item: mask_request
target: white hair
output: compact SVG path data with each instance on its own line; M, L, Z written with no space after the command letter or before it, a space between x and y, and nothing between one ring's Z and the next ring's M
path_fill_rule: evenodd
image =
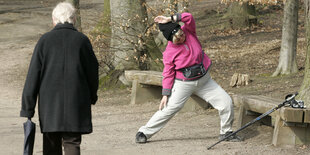
M53 21L55 25L59 23L65 24L63 23L67 22L73 24L75 21L75 9L71 3L66 2L62 2L58 4L57 4L55 8L53 10L52 15Z

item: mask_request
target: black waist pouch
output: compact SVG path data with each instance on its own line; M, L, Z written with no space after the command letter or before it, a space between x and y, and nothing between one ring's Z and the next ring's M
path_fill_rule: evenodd
M202 65L204 64L199 64L197 65L196 65L189 67L181 69L180 71L182 71L182 72L184 76L184 77L189 78L196 78L204 76L206 74L206 70L204 66Z

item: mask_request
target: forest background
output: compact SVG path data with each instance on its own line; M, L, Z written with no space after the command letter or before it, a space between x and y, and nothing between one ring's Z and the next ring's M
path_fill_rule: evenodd
M213 109L192 112L180 113L160 132L144 145L135 144L134 137L139 127L144 124L158 108L159 101L155 100L141 105L129 105L131 88L127 84L123 77L123 71L129 69L152 70L162 70L161 53L166 45L157 29L157 25L153 23L153 19L157 14L170 15L176 12L188 11L193 14L196 22L198 36L206 53L213 61L211 75L230 95L241 94L262 95L282 100L287 94L309 88L307 84L307 63L308 39L307 35L308 13L308 1L286 1L295 3L291 6L297 6L298 20L291 23L296 24L296 48L289 51L293 54L287 58L294 58L296 66L290 73L284 72L275 74L281 63L280 56L282 51L283 27L285 11L285 4L281 0L277 4L262 0L263 4L254 3L255 14L247 11L247 15L238 18L234 16L232 3L223 4L218 0L197 0L181 1L177 3L173 1L153 0L142 1L136 0L127 1L115 0L81 0L76 3L79 7L81 19L81 30L91 38L95 52L100 62L100 87L98 103L93 108L94 133L83 137L82 148L82 154L282 154L307 154L310 150L309 146L287 146L275 147L271 145L272 127L261 125L252 127L241 133L246 141L239 143L224 142L209 151L205 148L217 141L219 122L217 111ZM41 1L37 0L0 0L0 62L0 125L1 142L0 147L5 154L21 154L23 142L23 132L21 124L26 120L18 117L20 106L20 97L34 46L40 36L51 29L51 11L60 0ZM230 86L231 77L236 73L247 74L250 78L249 84L244 86ZM35 154L42 154L42 138L38 127L36 137ZM233 5L240 10L244 10L243 5ZM36 115L33 121L39 124ZM289 12L295 20L294 12ZM243 22L236 22L239 18ZM288 68L294 68L291 64Z

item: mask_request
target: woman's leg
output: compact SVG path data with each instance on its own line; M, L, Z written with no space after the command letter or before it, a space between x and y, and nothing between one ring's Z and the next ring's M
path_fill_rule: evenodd
M141 132L148 138L152 137L153 135L162 129L165 125L178 111L182 109L185 103L191 95L193 92L197 84L197 81L184 81L186 82L175 80L174 86L173 86L171 95L168 99L167 106L163 108L163 109L156 112L147 123L144 127L143 125L139 130L139 132Z
M206 75L198 80L200 86L196 89L194 93L198 96L202 98L206 101L210 103L213 107L219 111L219 115L221 120L220 126L221 124L220 134L224 134L229 131L232 131L232 126L234 114L232 101L231 97L227 94L225 90L218 85L210 76L209 74Z

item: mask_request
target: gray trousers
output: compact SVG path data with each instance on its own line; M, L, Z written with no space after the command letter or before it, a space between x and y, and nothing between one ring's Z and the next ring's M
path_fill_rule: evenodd
M208 72L203 78L202 76L199 80L191 81L185 81L175 80L173 85L172 92L168 99L167 106L160 110L155 113L147 123L147 124L139 129L139 132L143 132L147 138L151 137L156 133L162 129L165 125L176 113L182 109L185 103L189 98L193 94L195 94L209 103L216 109L218 110L220 118L220 134L224 134L228 131L232 131L233 116L234 116L232 100L230 96L211 78Z

